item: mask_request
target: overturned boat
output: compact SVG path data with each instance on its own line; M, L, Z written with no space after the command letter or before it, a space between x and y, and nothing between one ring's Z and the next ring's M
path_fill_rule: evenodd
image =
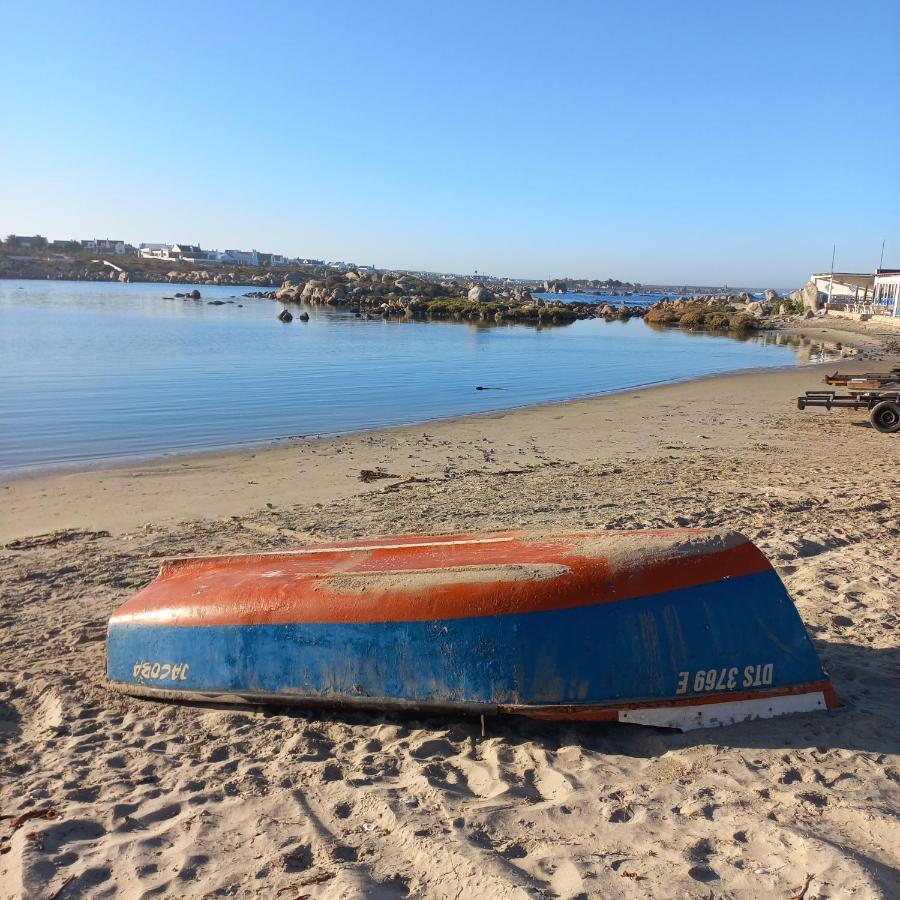
M108 627L107 676L111 688L139 696L204 701L267 702L489 714L506 713L545 719L620 721L687 730L840 705L790 597L767 559L750 541L735 532L695 530L588 533L413 536L306 547L290 551L166 560L156 580L114 612Z

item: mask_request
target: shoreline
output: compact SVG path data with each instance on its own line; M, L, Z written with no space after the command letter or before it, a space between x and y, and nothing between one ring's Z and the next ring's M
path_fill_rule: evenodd
M624 393L736 375L808 369L813 366L843 365L882 345L875 335L863 328L853 331L829 322L829 328L819 329L820 335L811 337L809 324L785 325L755 333L756 337L768 334L782 334L798 340L807 340L813 344L832 345L832 352L842 352L841 359L830 362L798 362L792 365L776 366L758 366L686 377L669 381L659 381L597 393L583 394L560 400L536 401L506 408L417 420L356 430L314 433L313 438L306 435L288 435L280 438L242 441L232 444L193 450L175 450L144 456L112 457L86 461L55 464L44 468L0 470L0 487L8 483L36 477L55 475L61 476L99 469L131 468L159 463L210 456L216 457L245 452L284 448L294 446L293 442L344 438L454 421L545 406L563 405L584 400L598 399Z
M519 413L528 410L567 405L584 401L598 400L623 394L632 393L732 376L787 372L821 366L842 365L844 360L854 360L855 356L842 357L841 361L806 363L789 366L753 367L686 377L669 381L659 381L597 393L579 395L560 400L537 401L500 409L450 415L346 431L318 432L307 435L290 435L280 438L242 441L234 444L191 450L174 450L152 455L102 458L91 461L63 463L36 469L0 470L0 489L7 484L32 478L74 475L99 470L107 471L139 468L159 464L202 459L225 459L241 453L263 453L270 450L282 450L315 443L385 434L432 425L458 423L490 416Z
M278 508L299 503L326 503L408 480L451 478L463 471L512 471L574 461L594 453L604 460L648 457L668 442L694 451L726 448L736 450L749 441L736 410L745 409L744 418L797 412L792 401L805 390L819 388L824 374L838 366L859 371L873 367L866 351L840 361L726 373L565 400L311 439L293 439L133 461L128 460L18 474L0 481L0 488L7 513L0 525L0 543L62 529L82 529L123 533L143 526L150 519L163 524L239 515L260 507ZM366 483L357 479L364 469L395 475ZM669 409L684 408L676 423Z
M731 376L805 370L819 366L841 365L863 358L862 354L879 348L882 343L862 326L855 331L828 324L832 327L820 329L820 335L814 338L809 335L810 327L802 325L783 326L760 333L779 334L816 344L833 345L833 352L841 352L841 359L827 362L799 362L792 365L753 367L693 376L667 381L659 381L597 393L578 395L561 400L539 401L498 409L410 421L355 430L314 433L312 437L305 435L289 435L280 438L243 441L216 447L168 451L144 456L110 457L88 461L60 463L41 468L0 470L0 490L11 483L51 476L63 477L96 471L112 471L126 468L131 469L181 461L195 461L225 459L236 454L288 449L300 445L390 432L442 423L447 423L550 406L562 406L576 402L596 400L617 395Z

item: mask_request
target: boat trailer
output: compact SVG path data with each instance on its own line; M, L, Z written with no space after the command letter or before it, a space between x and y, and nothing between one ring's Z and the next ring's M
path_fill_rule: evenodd
M882 433L900 433L900 388L887 390L855 389L851 386L847 394L839 394L834 391L807 391L804 396L797 398L798 409L803 410L809 407L823 407L829 410L835 408L864 409L869 410L871 423L876 430Z

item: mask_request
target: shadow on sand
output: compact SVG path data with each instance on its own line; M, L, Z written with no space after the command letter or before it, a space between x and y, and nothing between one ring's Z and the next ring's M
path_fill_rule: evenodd
M543 722L515 716L485 717L485 737L503 739L513 745L531 743L551 751L574 744L596 753L649 759L673 750L709 744L732 748L791 749L810 747L893 754L900 753L900 647L878 649L855 644L814 641L823 663L845 707L831 712L798 714L748 722L724 728L700 729L684 734L670 730L633 725L599 723ZM409 730L454 731L459 736L481 740L481 721L476 717L350 710L272 705L264 708L222 704L215 706L223 711L255 711L267 716L283 716L315 722L341 722L359 727L376 727L387 722Z

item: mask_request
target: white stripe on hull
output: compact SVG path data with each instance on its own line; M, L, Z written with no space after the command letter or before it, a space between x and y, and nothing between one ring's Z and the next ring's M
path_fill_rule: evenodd
M755 719L764 719L786 714L825 710L827 706L823 692L804 693L773 697L702 704L620 710L618 716L619 722L677 729L687 731L699 728L718 727Z

